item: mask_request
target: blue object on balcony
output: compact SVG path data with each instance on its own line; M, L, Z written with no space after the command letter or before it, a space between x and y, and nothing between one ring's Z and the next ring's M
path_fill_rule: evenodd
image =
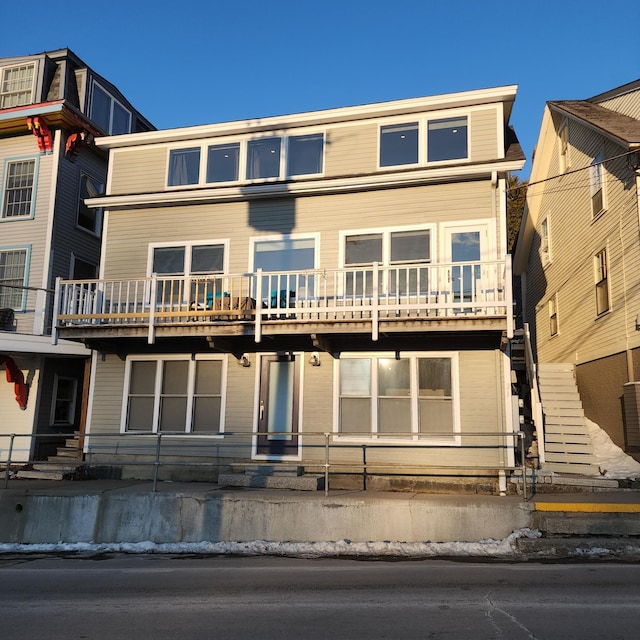
M213 307L214 296L213 292L209 292L206 296L206 305L209 309ZM215 299L219 299L223 297L227 298L231 295L227 292L223 293L219 291L215 295Z
M278 291L271 291L270 308L287 308L287 290L280 290L278 295ZM291 297L295 296L295 292L291 291L289 293Z

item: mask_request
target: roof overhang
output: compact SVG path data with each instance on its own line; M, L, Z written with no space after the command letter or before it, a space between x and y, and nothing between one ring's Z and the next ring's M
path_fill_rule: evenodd
M28 334L18 334L10 332L0 332L0 352L4 353L19 354L24 353L37 354L51 356L83 356L87 357L92 353L84 344L68 340L58 340L57 344L53 346L50 336L36 336Z
M44 117L49 128L60 128L68 130L75 129L83 129L95 136L101 135L99 131L79 112L65 101L57 101L0 110L0 137L23 134L28 133L27 118L37 116Z

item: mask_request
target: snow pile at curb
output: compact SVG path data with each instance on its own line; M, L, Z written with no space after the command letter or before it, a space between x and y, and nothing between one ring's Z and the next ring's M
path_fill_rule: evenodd
M614 479L635 479L640 477L640 463L623 452L621 448L614 444L610 437L599 425L588 419L586 419L587 428L592 441L597 462L604 477Z
M353 542L346 540L331 542L272 542L268 541L234 542L160 543L147 542L129 543L66 543L44 544L0 544L0 554L18 553L111 553L154 554L187 554L248 556L263 555L308 558L333 557L388 557L411 558L460 557L503 558L522 555L517 546L518 538L537 538L541 536L540 532L526 528L515 531L503 540L490 539L473 542L412 543L408 542Z

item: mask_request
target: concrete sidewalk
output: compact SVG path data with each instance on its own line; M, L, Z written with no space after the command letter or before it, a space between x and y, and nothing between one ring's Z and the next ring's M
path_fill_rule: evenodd
M149 481L94 480L51 482L35 480L11 480L6 490L0 489L0 543L40 544L53 543L173 543L270 541L276 543L298 543L340 541L352 543L388 542L399 543L473 543L489 539L504 540L515 531L548 527L578 526L579 543L568 543L573 531L551 533L562 537L565 548L544 538L526 539L521 546L533 557L559 557L577 546L589 544L589 528L596 522L594 532L602 549L601 536L606 535L611 547L630 549L628 540L616 540L622 536L640 536L640 492L628 491L538 495L524 501L520 496L455 495L416 493L333 490L326 497L323 492L227 488L208 483L159 482L155 493ZM640 553L633 540L631 556Z

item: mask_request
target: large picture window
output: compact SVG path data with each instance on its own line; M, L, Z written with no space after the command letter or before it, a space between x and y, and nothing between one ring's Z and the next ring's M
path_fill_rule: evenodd
M26 274L29 250L25 248L17 248L15 249L0 249L0 308L11 308L15 310L23 310L26 298Z
M457 357L449 354L412 354L403 357L343 354L337 365L339 372L338 422L337 429L340 434L357 437L394 438L429 438L452 441L458 430L457 407Z
M198 356L194 359L188 356L141 357L128 358L125 379L125 397L123 405L122 427L124 431L173 433L190 433L215 435L224 430L223 406L226 370L225 356Z
M29 217L33 216L34 191L36 168L36 160L32 159L8 161L5 166L5 176L3 188L2 207L2 219L9 219Z
M354 267L353 271L347 271L345 283L346 295L372 295L373 283L373 275L371 270L357 267L367 267L376 263L383 267L389 267L387 279L381 272L377 289L381 293L404 295L410 293L416 294L427 291L428 269L416 265L429 263L431 259L431 229L421 229L387 230L382 231L344 234L344 267ZM417 266L403 269L402 264L412 264Z

